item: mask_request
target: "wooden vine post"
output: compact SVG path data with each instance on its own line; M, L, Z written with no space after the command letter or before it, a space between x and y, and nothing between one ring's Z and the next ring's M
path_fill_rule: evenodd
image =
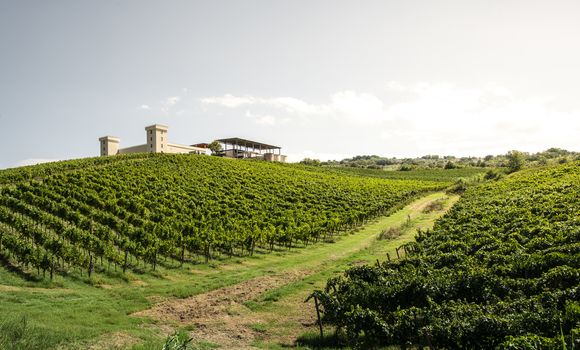
M319 327L320 335L320 339L322 340L324 336L323 335L323 330L319 307L318 299L316 295L314 295L315 306L317 314L317 318Z
M88 277L91 278L91 276L93 269L93 259L92 255L89 255L90 258L89 265L88 273Z
M124 274L126 271L127 266L128 254L128 250L126 250L125 253L124 257L123 272Z
M324 337L322 323L321 319L320 314L319 302L317 296L313 293L304 301L305 303L309 301L312 298L314 298L316 312L317 314L317 321L319 328L320 336L321 341Z

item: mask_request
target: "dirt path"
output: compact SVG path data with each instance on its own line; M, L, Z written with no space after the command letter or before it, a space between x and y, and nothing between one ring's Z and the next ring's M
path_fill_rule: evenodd
M255 349L250 345L263 334L256 325L266 321L254 315L245 307L244 303L256 299L265 292L288 284L304 278L309 275L309 272L296 270L274 275L257 277L240 283L183 299L172 299L164 301L150 309L133 314L133 316L150 317L161 321L193 326L192 336L196 342L203 341L218 344L229 349Z
M392 249L396 246L413 239L414 231L410 230L396 240L389 242L374 240L381 228L400 225L410 216L417 218L416 227L431 223L437 217L443 214L454 202L457 198L452 198L444 210L428 214L422 213L422 209L431 202L445 197L441 192L424 197L410 204L402 210L367 227L362 231L355 234L365 236L357 241L357 245L345 247L326 256L312 256L313 265L306 266L298 264L293 268L250 279L234 285L224 287L183 299L168 299L160 302L152 308L138 312L131 316L147 317L160 321L160 333L166 333L169 325L179 329L186 326L195 342L209 342L228 349L255 349L274 344L292 347L297 336L304 332L315 328L315 313L312 307L303 305L304 298L315 288L312 281L294 290L275 302L274 307L266 310L251 310L245 305L249 302L258 302L264 294L316 276L355 264L371 261L384 256L385 252ZM316 280L319 285L326 280L325 274ZM311 254L310 247L302 254Z
M162 302L150 309L135 313L133 316L148 317L164 321L173 321L182 323L191 324L208 319L213 319L217 316L227 313L228 308L236 304L242 304L248 301L255 299L265 292L303 278L309 274L305 271L292 271L281 274L254 278L235 285L222 288L183 299L172 299Z

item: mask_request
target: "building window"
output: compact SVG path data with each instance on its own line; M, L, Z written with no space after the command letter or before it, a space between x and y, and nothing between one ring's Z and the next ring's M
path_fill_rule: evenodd
M163 148L163 144L161 144L161 148Z
M153 146L154 145L150 144L150 148L153 148Z
M149 134L152 134L152 130L149 130Z
M153 139L154 138L150 137L150 141L153 141Z
M161 137L161 141L164 141L164 139L165 138Z

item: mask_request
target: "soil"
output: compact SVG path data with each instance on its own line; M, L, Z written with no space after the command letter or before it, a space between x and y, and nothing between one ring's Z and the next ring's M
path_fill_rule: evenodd
M249 301L256 300L259 296L268 291L304 278L310 273L303 271L291 271L275 275L263 276L248 280L238 284L221 288L205 293L182 299L173 299L162 301L152 308L135 313L133 316L148 317L164 322L172 322L182 326L188 325L192 330L191 335L195 342L210 342L229 349L253 349L252 344L259 340L264 339L265 334L261 326L267 327L270 322L267 314L254 313L243 304ZM298 315L297 324L312 324L311 315Z
M190 324L205 318L210 318L225 313L227 308L233 304L241 304L254 299L263 293L271 289L293 282L307 275L303 272L287 272L279 275L263 276L248 280L238 284L221 288L205 293L182 299L172 299L164 301L150 309L144 310L133 314L133 316L143 316L152 318L163 321L177 321L183 323Z

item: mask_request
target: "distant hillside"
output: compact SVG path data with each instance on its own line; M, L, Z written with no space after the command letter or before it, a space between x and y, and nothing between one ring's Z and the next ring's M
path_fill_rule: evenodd
M400 203L421 192L445 188L450 182L381 179L332 172L307 166L226 159L206 156L151 154L132 155L74 160L0 171L0 254L22 270L69 273L78 268L82 271L104 270L112 264L123 269L136 269L148 263L153 270L162 258L186 262L200 255L209 261L216 254L237 255L252 254L255 249L271 249L277 246L290 247L297 244L304 245L355 226L372 217L386 213Z
M323 162L313 159L306 159L301 162L312 165L319 165L331 167L345 167L369 169L400 170L406 171L420 169L445 169L466 168L507 167L509 163L508 154L503 155L488 155L484 157L457 157L449 155L445 156L433 155L427 155L415 158L407 158L383 157L376 155L361 155L339 161L333 161ZM520 152L526 165L533 167L553 164L559 164L580 159L580 153L557 148L550 148L544 151L535 153Z
M417 169L406 171L397 171L377 169L352 167L321 167L329 172L332 172L357 176L380 178L387 179L410 180L423 180L443 182L452 182L462 178L471 178L487 171L487 169L483 168L471 167L455 169Z

